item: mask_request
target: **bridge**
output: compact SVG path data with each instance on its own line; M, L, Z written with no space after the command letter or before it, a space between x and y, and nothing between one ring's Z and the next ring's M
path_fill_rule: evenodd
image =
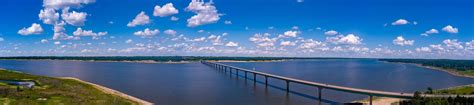
M318 95L318 101L319 105L321 105L322 95L322 93L321 95L323 89L327 89L346 92L358 94L368 95L369 97L370 105L372 105L372 100L373 96L383 97L398 98L407 99L411 99L415 96L414 95L413 93L408 93L392 92L373 90L363 89L348 87L332 85L309 81L291 78L272 74L251 70L246 69L233 66L215 62L201 61L201 63L212 67L218 70L226 72L230 72L231 75L233 71L235 71L234 75L239 75L239 71L244 73L244 78L248 80L247 75L248 73L253 74L253 78L251 78L255 83L257 80L256 75L263 76L265 79L265 86L268 86L268 78L272 78L282 80L286 82L286 92L288 93L290 90L290 83L296 83L310 86L317 87ZM474 95L443 95L425 94L421 94L421 96L426 97L454 97L458 96L467 97L474 97Z

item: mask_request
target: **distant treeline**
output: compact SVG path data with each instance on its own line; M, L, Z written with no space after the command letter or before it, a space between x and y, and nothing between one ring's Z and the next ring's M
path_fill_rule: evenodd
M452 69L462 71L470 70L474 70L474 60L457 60L439 59L378 59L381 61L394 62L407 63L411 63L420 64L424 66L430 66L442 68L447 69Z
M175 61L190 61L211 60L225 60L244 61L260 61L275 60L279 60L300 59L348 59L346 58L311 58L289 57L221 57L199 56L96 56L92 57L86 56L29 56L27 57L0 57L0 59L9 60L19 59L24 60L72 60L103 61L138 61L151 60L160 62Z

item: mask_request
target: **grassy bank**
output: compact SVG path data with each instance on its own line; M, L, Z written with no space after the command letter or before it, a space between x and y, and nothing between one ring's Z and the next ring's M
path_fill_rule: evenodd
M107 105L111 104L116 105L124 105L137 104L139 103L118 96L106 93L100 90L89 84L87 84L71 79L61 79L49 77L32 75L11 71L4 70L0 70L0 80L8 80L21 81L26 80L31 81L35 81L35 87L31 89L20 87L19 89L17 86L11 85L4 83L0 83L0 104L10 104L15 105L20 104L24 105L41 104L67 104L65 105L74 104L101 105Z

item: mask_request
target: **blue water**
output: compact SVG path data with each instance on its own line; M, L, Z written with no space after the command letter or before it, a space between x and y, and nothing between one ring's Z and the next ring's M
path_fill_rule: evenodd
M284 90L284 82L279 80L269 79L271 86L267 87L260 82L254 84L253 80L245 80L234 75L224 74L198 62L178 64L156 64L136 63L114 62L93 62L71 61L52 61L48 60L40 61L30 61L0 60L0 68L10 69L38 75L58 77L74 77L108 87L125 93L157 104L190 105L216 105L269 104L273 105L290 104L317 104L316 88L297 84L290 84L291 91L288 95ZM400 64L379 62L375 60L299 60L297 61L273 62L225 62L228 64L250 69L256 68L256 70L274 74L296 78L311 81L343 86L367 89L380 90L396 92L413 92L417 90L424 90L428 87L432 87L436 89L454 86L470 84L474 83L474 79L454 76L441 71L427 69L407 64ZM366 98L367 96L329 90L323 90L323 95L324 103L329 104L333 104ZM259 81L264 81L263 77L258 77Z

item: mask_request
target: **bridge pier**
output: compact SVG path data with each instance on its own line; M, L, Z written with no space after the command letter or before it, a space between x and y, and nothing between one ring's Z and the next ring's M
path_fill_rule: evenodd
M369 97L370 101L370 104L368 105L372 105L372 100L373 96L371 94Z
M256 83L256 74L254 72L253 75L254 83Z
M318 105L323 105L321 104L322 98L322 87L318 87Z
M267 88L268 84L268 76L265 76L265 85Z
M286 81L286 92L289 93L289 86L290 82L288 81Z
M246 74L244 74L245 76L245 80L247 80L247 71L243 72Z

